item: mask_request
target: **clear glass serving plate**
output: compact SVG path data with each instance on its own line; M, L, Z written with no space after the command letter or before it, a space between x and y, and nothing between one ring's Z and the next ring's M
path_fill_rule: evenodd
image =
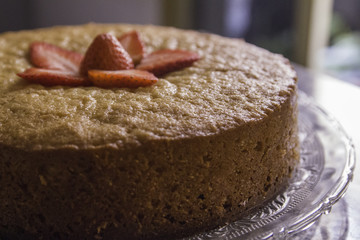
M315 103L303 93L299 93L299 135L301 146L301 156L300 165L298 169L291 180L288 188L280 193L258 210L249 211L244 218L212 231L194 236L182 240L211 240L262 239L287 239L310 227L321 215L329 213L332 207L344 194L352 178L355 165L355 158L354 145L339 123L330 115Z

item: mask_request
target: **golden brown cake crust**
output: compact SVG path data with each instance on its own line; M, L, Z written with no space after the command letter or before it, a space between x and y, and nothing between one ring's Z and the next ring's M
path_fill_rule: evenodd
M4 62L0 69L0 183L3 189L0 194L0 235L22 233L25 237L71 239L120 239L167 239L203 231L235 219L247 209L255 206L269 197L286 183L298 159L296 85L296 75L286 59L236 39L229 39L214 35L154 26L120 25L102 25L91 24L83 26L60 27L0 35L0 61ZM30 66L26 56L30 42L40 39L73 50L83 52L97 33L111 32L117 35L137 28L148 47L148 52L161 48L179 48L198 52L202 58L191 67L167 75L152 87L133 90L125 89L101 89L93 87L79 88L55 87L50 88L26 83L14 75Z
M289 62L284 58L236 39L228 39L213 35L152 26L116 25L90 25L85 26L61 27L3 34L0 39L0 115L0 130L1 142L10 146L25 147L29 149L69 147L82 148L110 144L119 149L130 144L140 145L142 141L157 139L171 139L216 134L223 130L230 129L244 123L260 120L265 117L284 102L295 90L295 73L289 66ZM191 67L167 75L152 87L133 90L123 89L101 89L93 87L77 88L58 87L48 88L38 85L28 84L15 75L31 66L27 58L29 43L40 40L83 53L97 33L110 32L118 36L132 29L138 29L147 47L147 52L162 48L179 48L197 52L202 58Z

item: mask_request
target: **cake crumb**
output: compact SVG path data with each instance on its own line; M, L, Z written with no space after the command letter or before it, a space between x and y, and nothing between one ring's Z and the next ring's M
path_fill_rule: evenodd
M46 186L47 186L47 182L44 176L43 175L39 175L39 180L40 178L41 185Z

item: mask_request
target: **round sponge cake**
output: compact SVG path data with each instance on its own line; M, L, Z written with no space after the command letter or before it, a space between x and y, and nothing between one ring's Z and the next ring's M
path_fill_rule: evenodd
M81 26L58 27L0 34L0 153L0 236L18 236L26 238L43 239L172 239L210 229L238 218L245 211L260 204L285 186L298 161L296 75L287 59L237 39L230 39L215 35L158 26L88 24ZM134 89L121 88L107 89L92 87L47 87L28 83L15 75L31 66L28 57L29 45L35 41L45 41L67 49L84 53L95 36L102 33L111 33L117 36L132 30L138 30L149 52L164 48L189 50L198 53L201 58L190 67L165 75L153 86Z

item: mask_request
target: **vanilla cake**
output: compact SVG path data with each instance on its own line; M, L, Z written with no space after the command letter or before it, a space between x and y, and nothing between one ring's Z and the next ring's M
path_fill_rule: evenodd
M237 219L247 210L260 205L286 185L299 159L297 128L297 112L296 75L288 60L283 57L237 39L232 39L210 34L165 27L115 24L89 24L80 26L63 26L27 31L3 33L0 37L0 238L13 239L176 239L212 229ZM164 75L153 86L134 88L101 88L92 86L76 87L56 86L48 87L37 84L30 84L16 75L32 65L29 60L29 45L36 41L44 41L72 51L84 53L96 34L109 33L118 36L133 29L139 32L148 52L160 49L182 49L196 52L201 57L192 66Z

